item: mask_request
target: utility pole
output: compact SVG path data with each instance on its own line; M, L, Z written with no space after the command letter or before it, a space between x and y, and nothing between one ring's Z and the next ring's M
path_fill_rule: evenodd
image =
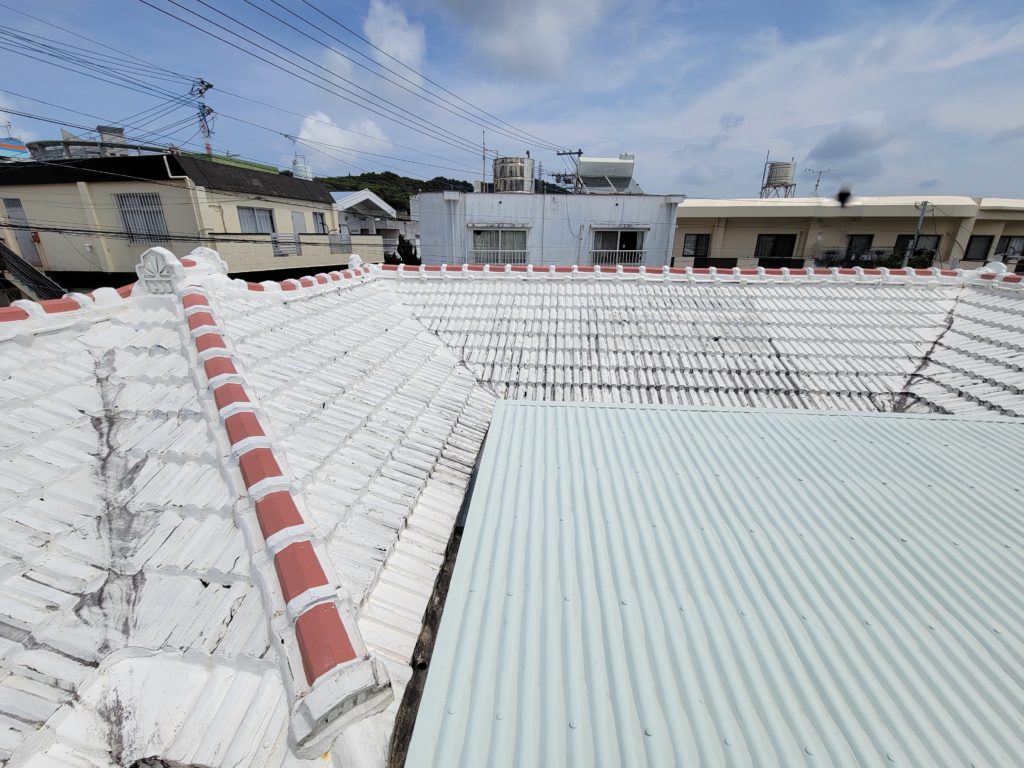
M576 166L574 188L574 194L579 194L580 188L579 165L579 160L582 156L582 148L575 151L560 151L556 152L556 155L561 156L571 156L575 158L574 162Z
M205 149L207 156L212 156L212 147L210 141L212 130L209 123L209 117L213 115L214 111L206 105L203 99L206 92L214 87L212 84L200 78L195 80L190 90L190 94L196 96L199 102L198 111L199 129L204 138Z
M544 192L543 171L543 162L538 162L538 170L536 178L540 183L540 192ZM537 191L535 183L535 192Z
M805 169L805 172L810 173L817 173L817 178L813 193L813 197L817 197L822 176L830 173L832 169Z
M482 131L482 168L481 193L486 192L486 146L485 131Z
M903 254L902 267L906 269L910 257L916 252L924 220L929 208L930 203L926 200L918 204L921 210L914 237L910 249Z

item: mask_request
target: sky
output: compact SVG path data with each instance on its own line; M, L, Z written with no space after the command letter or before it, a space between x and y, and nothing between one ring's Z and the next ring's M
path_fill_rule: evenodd
M13 113L37 114L80 126L115 123L189 91L188 78L199 77L215 85L204 97L214 111L212 148L287 167L299 152L319 176L389 170L417 177L481 178L481 142L505 155L530 151L547 173L569 167L549 147L580 148L588 155L635 154L637 180L646 192L708 197L756 197L765 158L797 161L798 195L811 195L819 168L823 196L847 184L857 194L1024 196L1024 3L1014 0L876 2L656 0L38 0L30 4L0 0L5 30L41 36L30 44L67 43L111 56L100 73L108 82L19 55L0 38L0 60L7 74L0 102L17 135L27 140L59 136L60 126ZM148 122L129 120L129 135L198 148L202 142L190 103ZM123 66L123 56L95 44L99 42L183 76L164 80ZM143 93L123 87L131 74L143 80ZM194 22L193 29L158 8ZM55 24L96 41L73 37Z

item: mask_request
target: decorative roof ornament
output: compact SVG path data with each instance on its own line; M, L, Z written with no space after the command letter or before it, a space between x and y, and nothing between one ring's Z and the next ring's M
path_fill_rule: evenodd
M136 272L146 293L153 295L162 295L173 294L183 281L185 274L181 262L167 249L160 247L154 247L145 251L140 258L140 262L136 267Z
M193 264L182 262L184 266L189 266L200 269L203 274L228 274L229 269L227 263L220 257L218 252L208 247L201 246L192 250L188 255L187 259L191 260Z

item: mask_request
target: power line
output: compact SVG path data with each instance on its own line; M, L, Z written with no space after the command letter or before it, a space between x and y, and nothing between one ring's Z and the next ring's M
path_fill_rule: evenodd
M511 128L516 129L513 125L466 100L390 54L325 12L308 0L300 1L331 22L368 45L372 48L416 75L431 84L453 97L477 110L481 113ZM536 140L543 145L548 144L557 149L567 149L556 144L545 141L523 130L523 134ZM276 5L280 5L275 0L271 0Z
M434 106L438 106L451 114L497 132L507 138L545 149L554 150L554 146L542 141L532 141L517 132L511 132L490 120L482 120L465 109L442 97L437 96L397 72L374 61L374 64L404 80L424 93L418 92L407 86L386 77L340 51L318 39L250 0L243 0L249 5L315 43L323 45L330 51L388 83L396 86ZM327 32L321 30L299 14L274 0L269 0L274 4L314 29L350 49L359 53L356 49ZM434 102L430 97L440 100Z
M316 80L307 78L231 41L224 38L146 0L137 0L143 4L193 28L281 71L333 95L363 108L372 113L417 132L424 136L449 145L461 150L476 153L476 147L471 141L438 126L432 129L430 121L419 119L424 125L416 125L411 118L407 118L394 110L402 110L399 106L370 93L371 97L390 106L361 102L361 95L347 88L331 83L329 87ZM252 40L199 13L184 6L174 0L166 0L171 4L244 41L248 44L314 77L321 77L316 72L297 64ZM310 59L254 30L256 34L269 40L294 56L309 62L336 79L351 83ZM252 30L247 25L237 22L243 27ZM350 94L351 98L340 93Z

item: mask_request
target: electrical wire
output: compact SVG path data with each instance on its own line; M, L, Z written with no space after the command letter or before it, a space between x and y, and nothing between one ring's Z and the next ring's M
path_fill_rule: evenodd
M325 12L308 0L299 0L304 4L315 11L326 19L368 45L389 59L395 62L422 79L465 104L472 107L484 115L497 121L515 130L515 126L466 100L425 75L421 72L403 62L384 50ZM562 150L568 149L544 140L525 131L520 131L526 136L533 138L542 145L548 144ZM276 5L281 5L275 0L270 0Z
M272 61L247 48L226 39L146 0L137 1L200 32L224 43L291 76L308 83L337 97L361 107L372 113L410 129L426 137L475 154L477 149L473 142L426 120L419 119L420 125L415 124L413 117L407 118L400 113L401 107L379 97L369 94L373 98L390 106L384 106L362 100L362 96L348 88L331 83L325 84L303 76ZM315 78L323 78L318 73L298 64L258 43L193 10L182 5L175 0L166 1L186 12L264 52ZM293 56L304 60L327 73L330 77L350 83L347 79L336 75L328 69L253 29L256 34L269 40ZM244 28L252 30L248 25L237 22Z
M531 140L508 130L489 120L482 120L461 107L443 98L436 101L428 97L434 95L393 70L376 63L382 68L425 92L421 93L407 86L386 77L331 46L316 38L250 0L243 0L247 4L301 35L325 48L384 81L409 93L462 119L466 119L479 126L489 129L515 141L523 142L529 145L553 151L559 148L539 140ZM329 33L324 32L300 15L275 0L270 0L274 4L325 35L347 47L352 48ZM208 6L204 0L196 0Z

